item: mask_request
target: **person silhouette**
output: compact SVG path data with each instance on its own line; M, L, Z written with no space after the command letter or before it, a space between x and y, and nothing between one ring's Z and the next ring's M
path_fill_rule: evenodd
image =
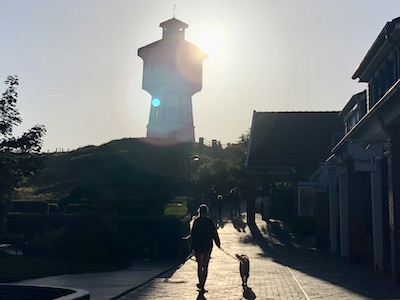
M218 214L217 215L217 220L218 224L221 224L222 222L222 211L224 203L224 199L222 195L219 194L217 197L217 202L216 207L217 205L217 210Z
M191 246L197 261L197 273L199 282L197 286L200 292L207 292L204 288L208 273L208 266L213 246L213 240L219 249L221 245L220 241L216 226L212 219L207 216L209 209L207 205L201 204L198 209L198 215L194 220L191 232Z
M240 195L239 191L237 187L235 187L230 190L231 204L231 217L239 217L241 216L240 201Z
M214 187L215 186L211 186L208 193L208 205L210 213L212 219L215 220L217 219L217 193Z

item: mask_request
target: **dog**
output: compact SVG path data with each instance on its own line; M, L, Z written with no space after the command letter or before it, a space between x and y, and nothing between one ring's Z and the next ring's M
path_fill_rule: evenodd
M243 255L235 254L236 258L240 261L239 269L241 278L242 280L242 285L245 290L247 289L247 282L249 277L250 267L250 263L249 259L247 255Z

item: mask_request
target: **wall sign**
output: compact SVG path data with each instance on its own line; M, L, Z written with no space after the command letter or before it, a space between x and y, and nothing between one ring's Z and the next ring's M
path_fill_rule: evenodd
M354 156L354 165L355 171L373 172L377 170L377 159L383 157L383 146L380 144L371 144L364 148L361 144L355 143L348 144L348 152L349 156Z

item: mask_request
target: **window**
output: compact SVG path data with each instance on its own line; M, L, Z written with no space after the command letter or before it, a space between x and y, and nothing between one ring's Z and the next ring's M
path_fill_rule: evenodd
M396 51L393 51L388 57L381 65L379 69L378 69L369 83L369 102L368 109L372 108L379 100L393 85L399 78L398 55Z
M399 78L398 77L398 65L397 52L395 51L389 56L388 63L388 78L390 78L389 81L389 87L393 85Z
M375 74L375 75L369 85L370 90L370 94L371 96L369 100L369 104L368 108L371 109L373 105L377 102L380 97L380 91L378 74Z
M159 108L154 108L154 115L153 113L154 119L159 119L160 117L160 112Z

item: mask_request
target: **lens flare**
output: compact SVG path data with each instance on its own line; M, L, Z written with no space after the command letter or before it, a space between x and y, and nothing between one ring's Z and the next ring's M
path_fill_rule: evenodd
M220 34L216 31L210 29L209 31L208 29L206 30L201 31L195 40L195 44L199 46L202 51L210 55L218 54L221 50L222 46L222 38Z
M157 98L153 98L152 100L152 104L154 107L158 107L160 104L161 103L159 99Z

